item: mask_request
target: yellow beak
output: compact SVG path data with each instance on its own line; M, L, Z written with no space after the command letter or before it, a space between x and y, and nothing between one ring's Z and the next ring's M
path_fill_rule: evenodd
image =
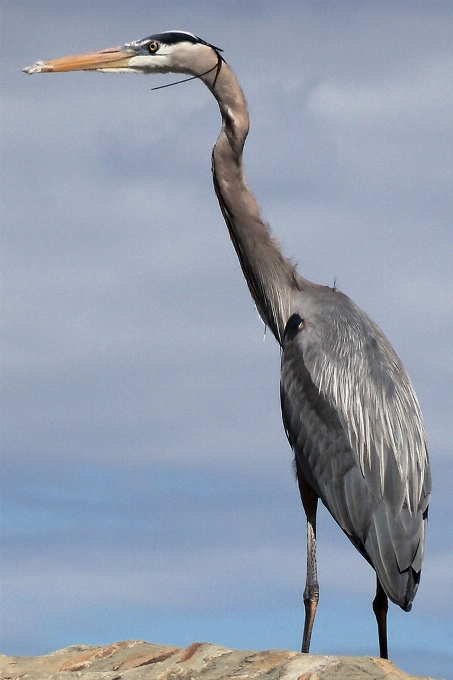
M112 69L119 68L126 68L133 53L125 51L123 47L114 47L94 52L64 57L48 61L40 61L22 70L29 74L37 73L62 72L82 70Z

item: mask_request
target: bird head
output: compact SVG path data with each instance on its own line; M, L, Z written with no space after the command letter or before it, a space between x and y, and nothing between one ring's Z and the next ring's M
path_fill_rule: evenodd
M154 73L186 73L197 76L203 74L210 62L210 57L215 56L217 60L221 58L219 54L221 50L198 37L190 33L181 31L170 31L152 35L146 38L117 47L109 48L94 52L64 57L48 61L39 61L23 70L27 74L89 70L94 70L104 72L133 72L145 74Z

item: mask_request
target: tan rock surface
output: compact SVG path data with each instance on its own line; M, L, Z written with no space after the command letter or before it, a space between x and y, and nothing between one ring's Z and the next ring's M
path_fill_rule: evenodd
M396 668L391 662L371 657L343 657L302 654L283 650L255 651L233 650L212 644L196 642L185 648L151 644L140 640L118 642L104 647L76 645L40 657L14 657L0 656L0 680L67 680L74 678L85 680L223 680L228 677L237 680L366 680L416 680L414 676L410 676Z

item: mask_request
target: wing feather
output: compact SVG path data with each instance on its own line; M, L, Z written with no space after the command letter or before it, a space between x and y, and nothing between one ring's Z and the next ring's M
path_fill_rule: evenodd
M322 289L317 299L308 303L303 298L297 315L302 322L297 330L285 335L283 345L281 391L283 420L288 437L304 475L347 535L374 567L388 596L407 610L416 592L423 556L426 515L431 484L425 432L416 395L401 362L388 341L373 321L346 296L330 289Z

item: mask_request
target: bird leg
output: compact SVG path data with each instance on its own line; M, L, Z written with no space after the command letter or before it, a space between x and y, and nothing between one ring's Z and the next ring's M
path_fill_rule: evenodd
M384 591L378 577L377 578L377 582L376 595L373 601L373 610L375 614L378 628L378 633L380 653L380 658L388 659L387 632L387 622L388 600L387 596Z
M301 651L308 654L315 616L319 597L319 590L317 574L316 551L316 517L318 496L309 485L296 462L296 469L299 488L302 502L305 512L307 520L307 569L305 590L303 595L305 610L305 619Z

